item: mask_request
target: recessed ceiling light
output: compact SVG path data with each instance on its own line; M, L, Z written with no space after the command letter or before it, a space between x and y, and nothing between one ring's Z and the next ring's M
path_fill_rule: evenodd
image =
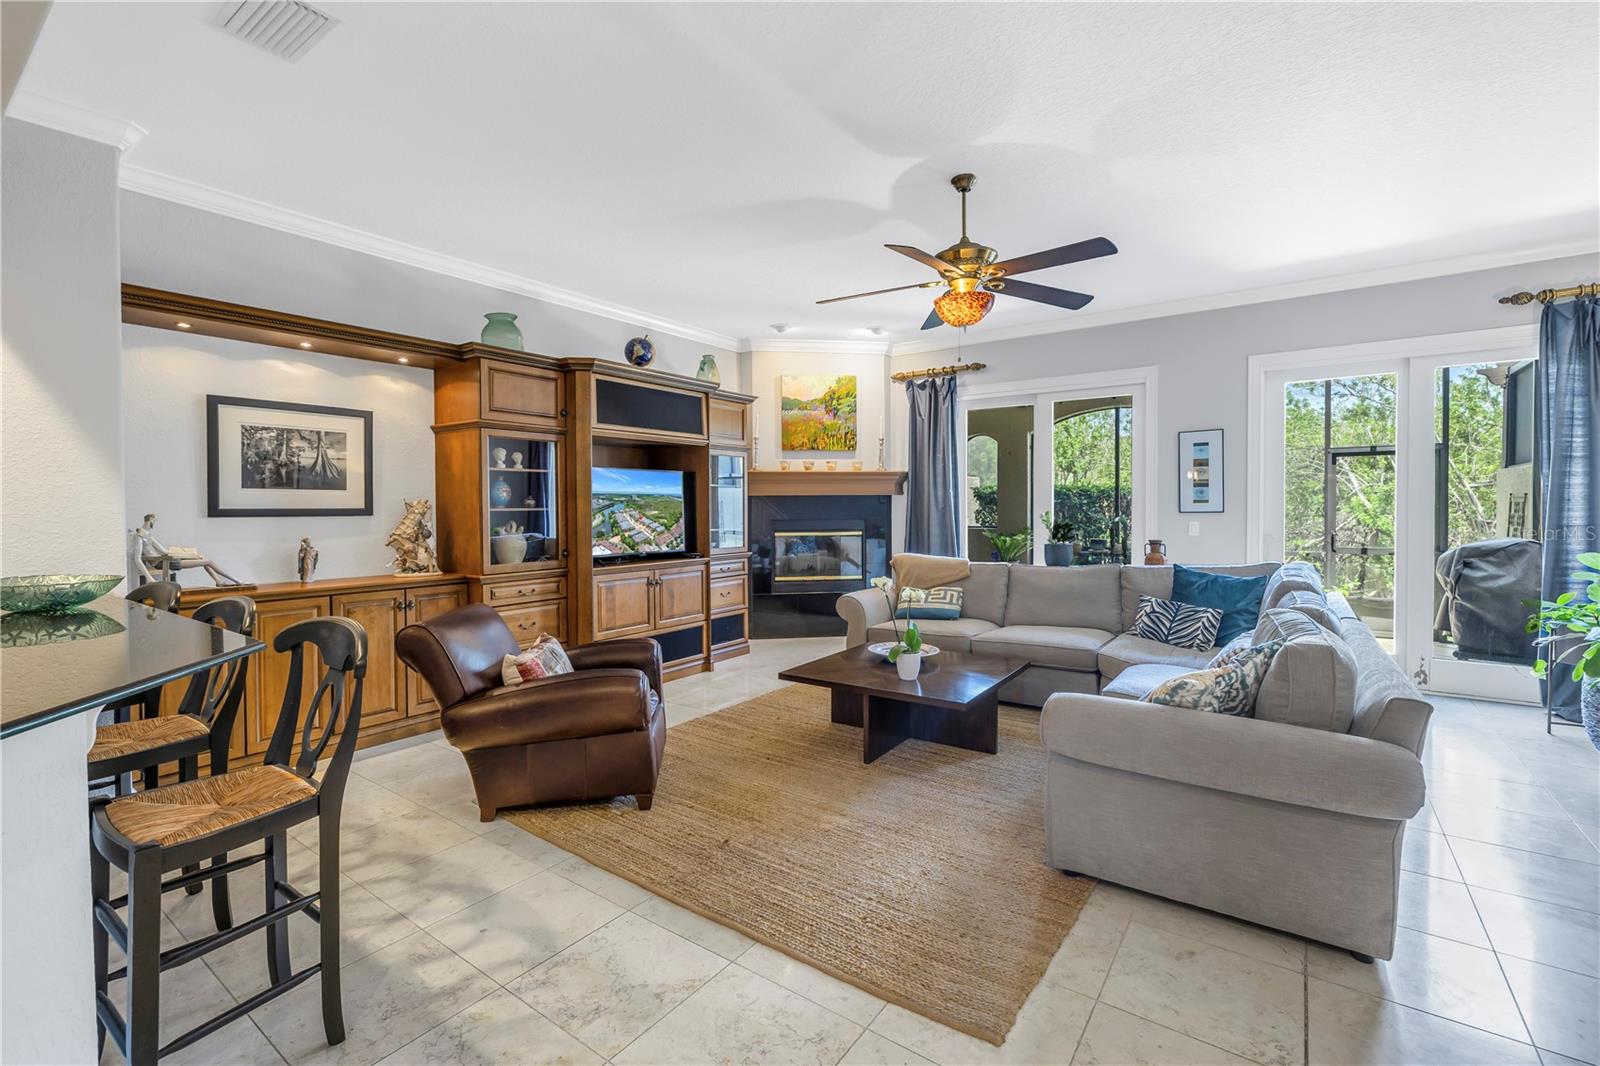
M867 327L865 331L874 336L881 336L885 334L886 330L880 326L875 326L871 327Z
M781 334L788 332L792 328L790 324L786 323L774 323L769 327L775 332Z
M408 364L408 358L403 356L398 357L398 362L402 364Z
M190 323L185 321L178 321L176 324L177 328L186 330L192 328Z
M308 349L312 348L311 342L303 341L299 343L299 347L303 349Z

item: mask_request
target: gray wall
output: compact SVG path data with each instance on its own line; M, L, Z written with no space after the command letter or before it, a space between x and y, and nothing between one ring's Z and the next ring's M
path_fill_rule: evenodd
M625 343L645 328L556 305L236 219L125 191L122 195L122 280L131 283L446 341L477 340L487 311L509 311L517 314L526 350L557 356L592 356L622 361ZM650 329L657 353L654 368L693 376L704 353L715 354L725 387L740 390L739 363L730 351ZM559 263L551 263L548 275L559 278Z
M1156 414L1158 523L1145 534L1166 539L1173 559L1194 562L1236 562L1246 558L1247 435L1247 366L1250 355L1476 330L1538 320L1539 304L1519 308L1497 305L1496 298L1514 291L1600 280L1600 256L1582 256L1408 282L982 344L982 325L971 329L958 354L954 346L940 351L895 356L889 361L893 372L967 361L988 363L987 370L959 378L964 385L1031 380L1143 365L1158 366L1158 402ZM1177 432L1221 427L1225 432L1225 513L1181 516L1177 508ZM891 402L894 441L904 440L905 403ZM1150 491L1151 481L1138 474L1137 490ZM1190 521L1199 523L1198 536L1187 535Z
M0 476L4 497L0 520L0 570L9 575L44 572L124 573L123 475L117 177L118 160L115 148L8 118L3 123L3 246L0 250L4 354L0 377Z

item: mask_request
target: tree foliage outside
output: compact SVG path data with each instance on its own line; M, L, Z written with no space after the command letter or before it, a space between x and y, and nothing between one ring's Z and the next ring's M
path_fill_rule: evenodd
M1071 522L1080 540L1104 539L1126 541L1132 512L1132 426L1125 407L1121 409L1121 497L1118 509L1116 448L1114 438L1118 422L1115 408L1078 413L1058 420L1054 426L1052 448L1055 520ZM978 434L967 441L967 474L978 481L971 491L975 504L972 524L990 530L999 523L998 450L994 438Z
M1306 560L1326 571L1324 528L1325 422L1329 446L1395 445L1397 378L1391 374L1290 383L1285 392L1285 559ZM1503 467L1505 389L1478 371L1488 365L1450 368L1450 438L1448 454L1442 453L1448 519L1447 544L1454 546L1495 536L1496 473ZM1341 457L1334 465L1336 502L1333 536L1339 546L1395 547L1396 468L1394 455ZM1326 582L1353 599L1391 602L1394 594L1394 556L1337 555ZM1443 449L1443 369L1435 375L1434 429L1436 445Z
M1071 522L1083 542L1102 538L1126 551L1126 541L1132 523L1133 443L1128 408L1107 408L1072 415L1056 420L1053 430L1052 451L1055 520ZM1121 434L1119 469L1116 435Z

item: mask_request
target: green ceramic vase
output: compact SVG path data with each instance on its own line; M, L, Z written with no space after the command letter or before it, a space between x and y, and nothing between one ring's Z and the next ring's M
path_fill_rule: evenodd
M483 344L516 350L523 350L523 335L516 323L516 315L508 312L494 312L484 315L487 321L481 332L480 340Z

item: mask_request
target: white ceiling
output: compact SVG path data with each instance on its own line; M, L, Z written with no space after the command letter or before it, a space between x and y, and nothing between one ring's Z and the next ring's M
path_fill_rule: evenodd
M612 304L761 346L776 321L794 325L786 340L915 336L934 293L920 290L817 308L818 298L928 279L931 272L880 247L887 241L939 250L959 233L951 173L976 171L970 233L1007 257L1105 234L1122 254L1028 277L1098 295L1081 313L1000 298L988 321L970 331L1063 328L1078 319L1256 299L1262 288L1311 290L1594 249L1600 224L1597 5L1445 4L659 4L326 4L342 23L293 65L235 40L211 24L219 4L55 4L25 73L14 115L75 106L139 124L148 134L126 156L129 185L313 231L365 234Z

